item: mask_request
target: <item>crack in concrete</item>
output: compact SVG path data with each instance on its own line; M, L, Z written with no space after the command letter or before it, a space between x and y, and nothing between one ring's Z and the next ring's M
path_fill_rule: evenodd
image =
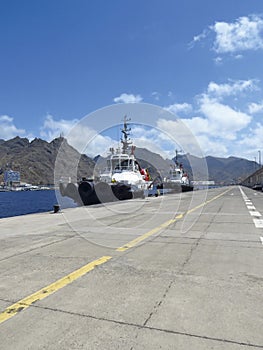
M112 323L123 326L127 326L136 328L139 330L145 330L161 332L176 335L195 338L209 341L213 341L221 343L233 344L241 346L247 346L247 347L263 349L263 344L256 344L248 342L241 341L229 339L215 337L192 333L188 332L184 332L173 330L155 327L152 326L142 325L136 323L121 321L116 320L102 317L98 317L91 315L84 314L76 312L68 311L60 309L35 305L31 305L30 307L54 312L58 312L74 316L82 317L92 319L98 321L102 321ZM138 332L135 338L135 340L138 336ZM130 350L134 349L133 345Z
M178 274L182 274L183 271L185 267L189 262L194 252L199 245L202 239L204 239L205 235L207 234L209 229L213 223L217 213L215 213L212 219L208 224L206 228L202 234L201 233L200 237L196 238L195 242L193 243L189 253L185 260L182 264L178 272ZM156 314L160 306L161 306L165 299L170 289L175 282L176 281L176 277L175 276L170 282L165 290L165 291L162 297L154 306L152 311L149 315L147 319L145 321L143 325L147 327L147 324L151 319L154 314ZM218 212L220 212L222 205L219 208ZM174 227L175 227L177 222L175 222ZM169 228L171 229L171 225Z
M0 259L0 262L10 259L14 257L20 256L31 252L33 251L47 247L70 239L76 237L76 235L72 235L74 236L65 237L62 239L45 244L42 245L19 253L11 255L7 257Z

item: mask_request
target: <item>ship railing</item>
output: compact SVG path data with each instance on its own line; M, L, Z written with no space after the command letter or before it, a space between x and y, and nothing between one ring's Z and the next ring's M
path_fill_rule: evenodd
M71 183L71 177L61 176L59 180L60 183Z

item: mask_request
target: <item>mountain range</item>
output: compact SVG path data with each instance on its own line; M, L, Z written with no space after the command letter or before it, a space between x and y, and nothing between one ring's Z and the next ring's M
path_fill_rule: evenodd
M92 177L95 169L99 169L106 162L102 157L98 156L93 159L85 155L81 155L78 151L68 144L66 139L62 137L56 138L50 142L37 138L31 141L26 138L17 137L7 141L0 139L0 182L3 182L3 171L10 169L20 172L21 177L21 181L34 184L54 184L54 171L57 157L59 153L61 159L60 176L70 177L74 181L82 177ZM199 158L189 154L178 155L177 161L183 164L185 171L188 172L192 180L206 180L215 181L216 184L227 184L239 182L255 171L258 165L255 162L236 157L223 158L208 156L204 158ZM158 154L152 152L144 148L135 148L135 155L142 167L147 167L152 178L168 176L170 167L174 165L175 159L164 159ZM76 167L72 159L77 160Z
M8 141L0 140L0 174L0 182L3 182L3 171L10 169L20 172L21 182L24 182L34 184L54 184L54 174L55 164L59 150L64 156L64 164L62 164L65 170L65 176L74 178L76 171L69 166L71 159L79 159L77 173L78 177L81 177L84 173L87 177L92 175L95 162L90 158L85 155L81 155L71 146L67 142L63 137L57 138L50 142L37 138L30 142L27 138L16 137ZM63 168L59 170L63 175Z

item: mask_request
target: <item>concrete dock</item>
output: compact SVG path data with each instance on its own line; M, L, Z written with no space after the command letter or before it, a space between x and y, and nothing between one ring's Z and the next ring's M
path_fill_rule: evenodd
M222 350L263 349L263 193L244 187L228 187L126 201L64 210L58 213L43 213L0 219L0 348L6 350L67 349L144 350L167 349L204 350L209 349Z

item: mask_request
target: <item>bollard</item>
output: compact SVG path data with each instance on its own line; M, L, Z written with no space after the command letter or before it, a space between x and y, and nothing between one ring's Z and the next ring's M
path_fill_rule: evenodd
M56 203L53 207L54 211L54 213L58 213L60 209L60 206L57 204Z

